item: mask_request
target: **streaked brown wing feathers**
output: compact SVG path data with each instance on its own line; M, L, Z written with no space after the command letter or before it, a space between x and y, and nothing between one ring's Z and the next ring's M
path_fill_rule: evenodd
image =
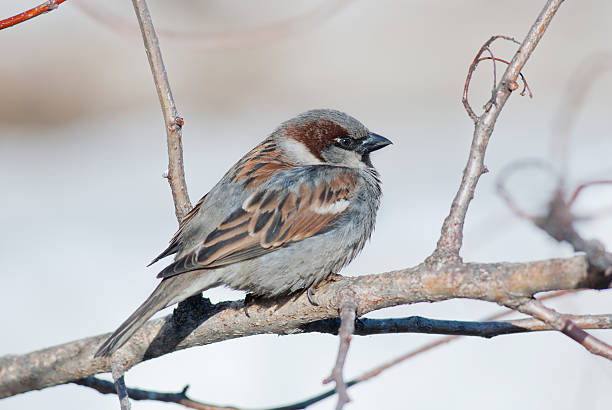
M280 157L275 141L271 139L266 139L242 158L238 163L236 163L228 173L230 181L236 183L243 183L245 188L255 188L265 181L269 179L272 175L281 170L286 169L294 165L285 159Z
M321 182L317 185L303 184L298 192L282 193L280 191L256 192L243 203L243 207L236 210L213 231L209 234L200 247L160 272L159 277L169 277L190 270L217 267L249 259L272 251L286 245L326 232L331 229L336 218L345 211L353 194L356 183L356 177L349 174L336 177L325 183Z

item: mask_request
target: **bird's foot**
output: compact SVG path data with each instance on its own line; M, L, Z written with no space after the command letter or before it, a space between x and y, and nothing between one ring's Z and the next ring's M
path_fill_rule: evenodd
M248 306L255 298L252 293L247 293L245 296L243 308L245 315L250 318L250 316L248 312Z

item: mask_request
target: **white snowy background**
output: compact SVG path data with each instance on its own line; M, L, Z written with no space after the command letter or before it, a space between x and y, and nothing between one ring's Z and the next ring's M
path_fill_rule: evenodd
M460 102L466 71L477 50L493 33L523 38L545 1L367 1L337 2L340 8L325 17L313 17L260 42L250 35L229 46L207 40L222 32L238 32L283 21L326 7L325 1L149 1L158 30L171 84L184 125L185 170L192 203L204 195L234 162L284 120L308 109L328 107L346 111L396 144L372 156L384 182L384 196L375 234L359 258L341 273L347 276L410 267L422 261L433 249L466 160L473 127ZM164 247L177 226L167 181L161 178L167 162L162 116L130 1L70 0L53 12L0 33L0 311L2 315L1 354L26 352L113 330L155 288L158 266L144 267ZM612 365L563 336L553 332L499 337L491 340L467 338L418 356L350 390L350 409L609 409L612 396ZM572 251L512 214L495 192L495 179L504 166L520 158L550 158L559 145L551 130L571 75L597 53L610 52L612 1L566 1L524 71L535 95L533 99L512 95L497 124L485 162L491 171L482 178L467 217L463 255L466 261L523 261L571 255ZM193 399L252 408L288 404L320 393L335 358L338 340L331 335L310 334L293 336L255 336L177 352L133 367L126 376L128 386L164 391L179 391L188 383ZM597 80L577 115L570 145L570 181L610 178L612 71ZM117 398L75 385L62 385L1 400L0 409L118 409ZM405 334L353 338L345 373L349 379L440 336ZM376 312L368 317L420 315L434 318L476 320L500 309L486 302L455 300L442 303L413 305ZM586 292L548 302L550 306L572 313L611 313L611 293ZM515 192L532 209L542 210L551 185L534 173L514 181ZM490 94L491 70L485 62L475 77L471 102L477 112ZM596 237L612 248L611 215L580 226L586 237ZM612 203L612 187L588 190L578 205L586 211ZM0 14L3 18L38 4L40 0L2 0ZM218 288L205 293L213 302L244 297L241 293ZM152 402L133 402L133 409L171 409L177 405ZM495 55L510 59L513 46L499 43ZM311 408L333 409L334 397ZM597 335L611 344L612 331L595 331ZM92 6L103 23L82 10Z

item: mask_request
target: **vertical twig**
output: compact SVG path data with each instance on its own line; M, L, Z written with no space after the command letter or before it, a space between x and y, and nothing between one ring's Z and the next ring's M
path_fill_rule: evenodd
M182 131L183 120L178 114L172 94L162 57L158 39L155 31L147 5L145 0L132 0L141 30L146 51L156 87L162 110L166 127L169 162L167 176L171 189L177 218L179 223L192 208L186 187L183 164Z
M499 84L494 92L494 97L482 115L475 120L475 128L468 161L465 168L460 186L452 203L450 211L443 224L440 237L435 250L427 260L428 263L433 265L449 261L454 262L461 262L459 252L462 246L464 222L469 204L473 198L476 186L481 175L487 171L484 162L486 149L496 121L500 113L513 90L517 90L516 81L528 59L539 42L563 0L548 0L516 53L507 68Z
M179 223L192 207L188 195L184 175L181 134L183 119L178 115L165 69L158 40L147 5L145 0L132 0L141 31L146 52L153 76L161 106L166 128L169 162L167 175L171 189L175 208L175 213ZM123 366L119 366L113 359L112 370L113 378L122 410L129 410L131 406L125 384Z
M112 376L114 381L115 389L117 393L120 402L120 406L121 410L131 410L131 404L129 400L128 391L125 384L123 367L114 361L111 366L112 370Z
M344 380L343 375L344 364L349 348L351 340L355 327L357 304L355 301L355 293L349 288L344 288L340 293L340 304L339 315L341 320L341 324L338 333L340 342L336 361L331 373L323 382L325 384L335 381L335 389L338 395L336 410L342 409L346 403L350 401L347 391L347 385Z

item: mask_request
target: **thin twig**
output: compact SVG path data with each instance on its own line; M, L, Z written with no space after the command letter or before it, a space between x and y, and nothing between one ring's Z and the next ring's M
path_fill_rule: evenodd
M117 394L120 402L120 406L121 410L131 410L131 403L130 403L127 389L125 383L123 366L121 366L116 362L112 362L112 369L111 373L114 381L114 387Z
M174 201L176 216L179 223L191 208L184 177L181 131L184 120L178 115L168 80L157 38L149 11L145 0L133 0L133 5L137 16L149 62L161 105L166 127L169 160L168 171L168 177ZM115 386L120 402L121 410L129 410L131 406L124 379L125 366L118 364L113 357L112 368L112 373Z
M492 60L493 68L493 84L491 90L492 94L493 93L497 85L497 68L496 59L490 47L486 47L486 51L488 51L490 55L490 59ZM479 62L485 59L487 58L480 58Z
M538 300L533 299L516 307L517 310L523 313L528 314L542 321L568 336L579 343L590 352L608 359L612 361L612 347L606 343L586 332L567 316L560 314L554 310L545 306Z
M563 0L548 0L520 47L511 60L494 93L494 97L483 114L478 118L466 103L467 112L475 122L475 128L468 161L463 174L462 182L452 203L450 212L443 224L440 237L434 253L425 261L429 264L438 266L447 261L456 262L461 261L459 253L462 245L463 237L463 228L468 207L473 197L480 176L486 172L484 161L486 149L497 119L510 95L516 89L514 85L529 57L539 42ZM474 61L479 59L482 53L496 38L492 37L481 49ZM471 78L471 70L466 81L468 85ZM464 91L464 99L468 92Z
M367 372L358 377L346 382L347 389L357 384L370 379L378 375L388 369L402 362L420 354L456 340L460 338L460 335L452 335L434 341L398 357ZM334 388L311 398L295 404L280 408L269 410L286 410L303 409L310 405L329 397L335 393ZM571 293L575 293L575 290L564 290L546 295L540 298L540 300L545 300L560 297ZM513 310L506 310L489 316L482 320L487 321L495 320L513 313ZM604 327L608 319L603 319L603 324L599 324ZM598 319L591 321L591 324L596 323ZM577 320L582 320L581 318L573 317Z
M145 0L132 0L133 5L138 19L146 51L156 87L162 110L166 127L167 141L169 162L167 176L171 189L174 203L176 216L179 223L192 208L188 194L185 179L183 164L182 133L183 120L178 114L164 65L158 40L147 5Z
M526 77L520 72L519 75L523 84L523 88L520 93L521 96L524 96L527 91L530 98L533 98L533 93L526 80ZM508 61L501 58L495 57L481 57L478 62L487 60L491 60L498 61L504 63L507 65L510 63ZM518 84L514 83L509 85L512 90L516 90L518 88ZM494 70L494 79L496 75Z
M350 400L347 391L347 386L344 380L343 375L344 364L349 349L351 338L355 328L356 310L357 310L356 295L350 288L346 287L340 291L340 304L339 315L341 323L338 332L340 342L336 361L331 373L323 382L325 384L335 381L335 390L338 395L336 410L341 410Z
M0 21L0 30L10 27L28 20L32 18L56 9L61 4L67 0L49 0L44 3L40 5L28 10L11 17L1 20Z
M437 340L400 356L384 364L379 366L352 380L347 383L352 385L371 379L384 371L406 360L437 347L451 342L461 337L463 335L451 335ZM485 323L499 319L513 313L513 310L506 310L493 314L481 320ZM543 300L550 299L566 295L575 292L575 290L565 290L563 291L555 292L544 296L540 299Z
M185 407L202 410L237 410L236 407L217 406L193 400L187 396L189 386L185 386L181 392L173 393L159 392L133 388L127 388L127 395L132 399L138 401L147 400L174 403L182 405ZM112 382L90 376L86 378L74 381L74 383L80 385L94 389L103 394L116 394L115 386Z
M588 214L577 215L573 212L575 221L579 221L590 220L603 217L612 212L612 204L608 204L603 206L597 209L590 210ZM578 186L570 196L569 200L567 202L567 207L570 208L572 207L577 199L584 189L596 185L607 185L612 184L612 180L596 180L583 183Z
M492 36L492 37L483 44L474 59L469 68L464 85L464 88L462 96L462 102L470 118L476 123L479 117L474 112L469 103L469 87L471 83L471 79L479 63L487 58L480 58L485 51L489 51L492 58L493 56L492 52L490 49L491 44L499 39L502 39L513 42L520 45L521 44L512 37L501 35ZM496 68L494 62L494 79L492 92L494 95L497 85L496 76Z
M612 180L594 180L596 181L591 181L580 184L574 191L570 196L567 202L567 208L571 208L574 203L584 189L596 185L605 185L612 184Z

